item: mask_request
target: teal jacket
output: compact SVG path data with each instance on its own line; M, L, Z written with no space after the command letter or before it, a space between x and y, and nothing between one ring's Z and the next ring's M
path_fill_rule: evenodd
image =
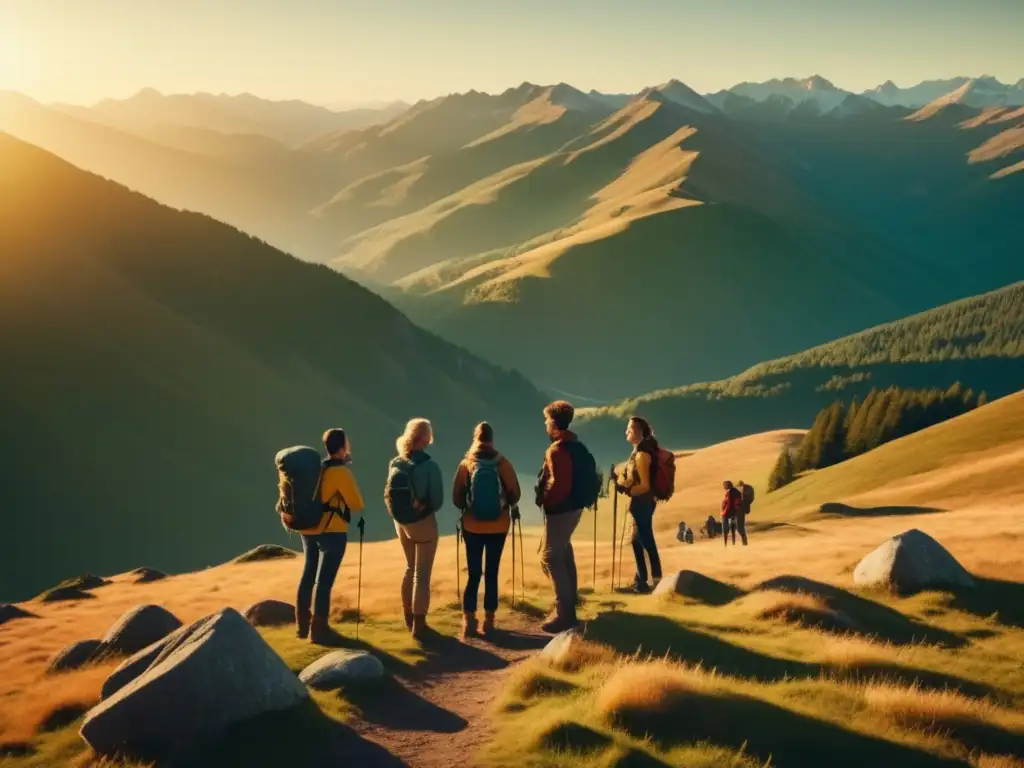
M437 463L424 451L414 451L409 458L417 464L412 473L413 490L417 499L425 504L424 517L437 512L443 506L444 492L441 470Z

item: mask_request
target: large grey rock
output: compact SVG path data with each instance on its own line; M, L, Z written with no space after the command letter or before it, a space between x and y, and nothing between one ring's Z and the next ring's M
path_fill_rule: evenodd
M698 572L690 570L681 570L664 577L653 591L653 595L660 596L666 596L679 595L695 599L709 604L722 605L740 596L742 592L734 586L703 575Z
M230 726L265 713L289 709L309 697L306 688L248 622L235 609L227 608L185 627L163 641L148 667L87 713L80 732L84 740L100 755L119 753L145 758L185 754Z
M243 613L246 619L254 626L274 626L295 623L295 609L291 604L276 600L263 600L249 606Z
M142 605L129 610L120 617L109 629L102 639L104 655L130 655L144 649L162 639L182 626L182 622L167 610L157 605Z
M101 646L101 641L94 639L75 642L60 651L49 661L47 668L47 674L77 669L83 666L91 660Z
M140 651L123 661L105 681L101 691L101 699L107 699L126 685L140 676L159 659L166 649L178 647L201 626L200 621L179 629L162 639Z
M299 675L299 679L312 688L323 690L335 689L349 683L370 681L382 678L385 672L382 662L375 656L364 651L336 650L321 657L304 669Z
M934 539L917 529L911 529L888 540L861 560L853 574L854 583L859 586L886 586L898 594L907 594L930 588L953 587L970 587L974 585L972 577L946 549Z

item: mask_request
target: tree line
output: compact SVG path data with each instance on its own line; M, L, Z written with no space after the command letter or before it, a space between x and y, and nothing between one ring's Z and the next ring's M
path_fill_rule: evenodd
M883 444L963 414L986 403L988 399L986 392L978 394L956 382L947 389L906 389L896 386L883 389L872 389L862 401L855 397L848 403L838 400L819 411L811 428L805 435L794 454L787 446L783 448L769 478L769 492L789 484L802 472L829 467L873 449Z

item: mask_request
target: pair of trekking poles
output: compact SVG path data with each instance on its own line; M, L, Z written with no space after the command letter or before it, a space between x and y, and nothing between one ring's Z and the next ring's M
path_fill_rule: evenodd
M611 464L609 476L613 501L612 542L612 556L611 589L614 593L617 587L621 589L621 580L623 551L628 514L623 515L621 535L618 544L618 584L616 580L616 536L618 512L618 491L615 480L615 465ZM595 505L594 526L594 587L596 592L596 561L597 539L597 511Z
M515 513L511 518L512 526L511 532L512 540L512 596L511 603L513 608L515 607L516 593L516 527L518 523L520 547L520 566L523 598L525 602L525 563L521 517L518 512L518 507L514 507ZM457 601L460 606L462 605L461 572L460 554L463 531L461 525L456 521L456 546Z

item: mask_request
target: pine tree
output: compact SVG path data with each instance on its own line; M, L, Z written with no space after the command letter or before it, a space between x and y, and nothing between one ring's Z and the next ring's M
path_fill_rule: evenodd
M989 402L989 398L986 391L982 391L979 395L977 400L976 407L981 408Z
M879 396L877 389L872 389L859 407L847 433L845 455L849 458L857 455L865 451L863 438L865 430L865 425L869 414Z
M817 468L823 468L840 463L845 457L845 440L846 436L845 425L847 414L846 409L842 402L837 401L830 406L827 412L827 418L820 446L820 452Z
M795 478L795 473L793 461L788 447L783 446L776 463L773 468L769 477L768 484L768 491L771 492L791 483Z

